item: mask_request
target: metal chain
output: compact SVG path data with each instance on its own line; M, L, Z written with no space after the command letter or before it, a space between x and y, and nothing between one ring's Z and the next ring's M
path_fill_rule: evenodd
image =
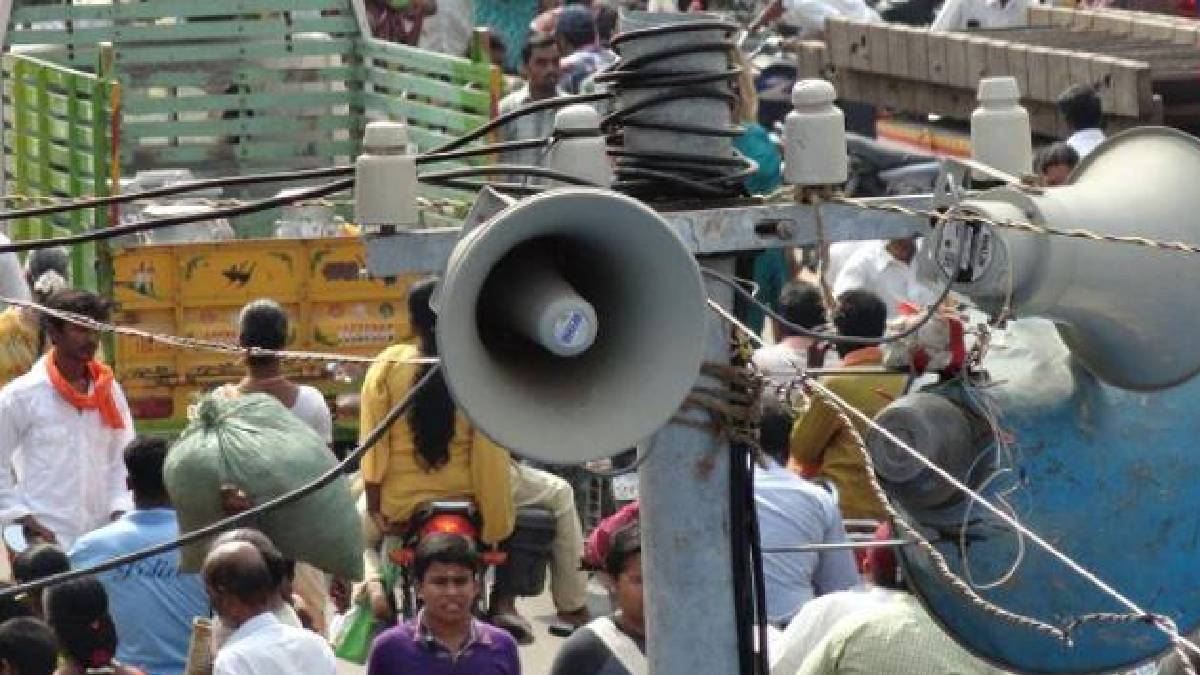
M873 461L864 438L850 417L847 404L810 376L802 376L809 382L811 390L829 404L854 441L864 462L868 482L877 499L891 518L931 560L937 573L972 605L985 613L1012 624L1032 629L1055 638L1070 646L1074 644L1072 636L1075 630L1086 623L1116 624L1141 622L1151 624L1167 635L1181 660L1182 666L1188 675L1197 675L1186 652L1197 648L1182 637L1172 619L1164 615L1149 613L1094 613L1081 615L1070 620L1060 627L1003 608L983 598L967 583L950 569L944 557L921 532L902 517L889 500L875 473Z
M966 223L989 225L996 228L1016 230L1033 234L1083 239L1097 242L1116 243L1191 254L1200 254L1200 246L1179 242L1161 241L1139 236L1115 235L1103 234L1080 228L1066 229L1040 225L1026 221L996 220L972 214L956 214L950 219L945 212L917 209L897 204L879 204L842 196L831 197L833 202L865 209L895 213L907 216L940 220L954 220Z
M423 357L408 359L393 359L333 353L266 349L254 347L244 347L230 343L158 333L99 321L86 316L54 309L37 303L0 296L0 302L36 311L93 330L138 338L182 349L248 356L266 356L278 358L282 360L372 364L378 362L397 364L434 364L439 362L439 358Z

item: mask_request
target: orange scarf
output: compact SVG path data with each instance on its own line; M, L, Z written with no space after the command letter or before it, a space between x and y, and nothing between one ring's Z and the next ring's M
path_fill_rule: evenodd
M104 425L112 429L125 429L125 422L113 394L114 377L111 368L93 359L88 361L86 366L93 383L92 392L86 394L78 392L58 370L55 360L55 350L51 348L45 360L46 368L52 385L60 396L78 410L97 410Z

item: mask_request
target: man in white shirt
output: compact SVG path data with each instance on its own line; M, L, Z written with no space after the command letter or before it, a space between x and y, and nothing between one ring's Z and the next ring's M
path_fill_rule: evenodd
M1092 86L1076 84L1069 87L1060 94L1056 101L1057 108L1072 133L1065 141L1077 152L1080 161L1089 154L1106 138L1101 128L1103 118L1101 100Z
M766 549L813 544L839 544L848 541L837 503L829 491L798 476L784 467L789 455L789 437L794 417L769 403L761 421L761 444L769 458L767 468L755 465L754 494L762 547ZM765 552L763 562L768 620L777 627L785 626L806 603L818 596L851 588L860 581L852 554L848 549L815 552Z
M812 338L801 335L776 320L773 325L774 333L778 340L776 344L759 348L754 352L752 359L755 366L765 377L780 400L792 400L791 386L808 366L815 342ZM779 298L779 313L791 323L816 331L828 322L820 288L810 282L793 281L786 284ZM822 354L817 357L823 365L824 358Z
M105 525L132 507L122 452L135 435L127 400L109 368L94 359L99 342L96 331L47 316L46 330L53 349L35 363L31 370L0 390L0 523L21 522L29 539L53 542L68 550L79 536ZM106 322L110 313L108 302L89 292L67 289L51 295L46 304L52 308Z
M826 19L833 17L840 17L859 22L880 22L880 15L862 0L771 0L747 29L752 32L777 20L797 30L797 37L803 39L820 39L824 32Z
M1028 22L1027 15L1030 5L1043 4L1038 0L947 0L937 14L930 28L935 31L951 32L978 29L994 29L1026 26Z
M834 282L833 295L838 298L847 291L859 289L870 291L878 296L886 305L889 320L896 316L901 305L907 302L925 307L937 300L937 291L917 276L915 258L918 250L917 237L867 243L858 247L846 261Z
M217 653L213 665L213 675L334 675L336 671L335 658L328 644L314 633L281 623L271 611L276 589L269 568L257 548L247 542L235 541L216 545L206 558L201 572L214 610L222 622L235 629Z

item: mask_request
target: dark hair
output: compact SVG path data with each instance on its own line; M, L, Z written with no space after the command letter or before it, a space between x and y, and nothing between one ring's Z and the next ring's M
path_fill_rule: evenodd
M15 556L12 563L12 570L14 579L22 583L34 581L70 570L71 566L69 558L65 552L56 545L40 542L29 547Z
M790 322L805 328L814 329L824 325L827 320L823 298L820 289L812 283L801 281L793 281L786 284L781 292L779 300L779 310L781 315ZM784 326L780 326L781 337L788 337L796 333Z
M243 347L253 347L262 349L277 350L284 348L287 341L289 326L288 316L282 306L272 299L262 298L253 301L244 306L239 315L239 344ZM246 362L251 365L260 365L274 361L276 357L270 356L249 356Z
M1069 87L1060 94L1056 101L1057 108L1064 118L1067 124L1073 131L1100 127L1103 119L1101 101L1095 90L1089 85L1076 84Z
M617 10L607 3L601 3L595 7L596 15L596 28L600 41L607 47L616 29L619 18Z
M163 500L168 497L163 475L163 469L168 451L168 443L159 437L138 436L126 447L123 456L132 491L138 499Z
M51 675L57 669L58 645L53 631L42 621L28 617L22 617L0 622L0 661L7 663L16 675Z
M481 570L480 558L472 541L462 535L450 533L434 533L422 539L416 549L413 567L413 572L417 581L423 581L428 568L435 562L450 565L456 565L468 568L475 574Z
M1065 165L1072 170L1079 164L1079 155L1068 143L1059 141L1043 147L1036 152L1033 165L1035 173L1042 175L1050 166Z
M102 667L110 665L115 655L117 646L117 636L114 624L108 610L108 597L101 583L94 577L86 577L64 582L46 590L45 599L46 620L57 636L63 651L68 658L85 669Z
M616 531L612 536L604 562L604 571L615 581L625 569L628 561L634 554L640 554L642 549L639 523L635 521Z
M530 31L524 44L521 51L521 63L527 65L531 60L534 50L549 47L555 47L556 43L553 35L548 34L535 31Z
M273 588L277 590L287 581L293 579L295 574L295 561L285 558L269 537L260 531L252 528L239 528L224 532L214 540L213 547L230 542L243 542L251 544L259 551L270 575Z
M764 408L760 423L760 441L763 451L782 465L787 463L790 453L790 436L795 419L794 414L781 403L768 398L764 403Z
M207 585L221 592L232 596L246 603L257 603L268 602L278 591L276 579L261 552L251 541L237 541L240 545L253 547L261 555L253 557L244 557L232 554L213 557L211 550L204 564L202 572ZM221 545L226 545L231 542L214 545L214 551Z
M449 446L454 434L456 408L441 371L438 371L426 385L415 394L406 418L412 437L418 463L431 472L440 469L449 460ZM418 341L418 347L422 356L438 356L435 334L436 315L429 304L437 284L437 277L430 277L417 282L408 291L408 307L411 327ZM425 364L418 367L412 382L413 387L427 374L432 365Z
M873 292L860 289L847 291L838 297L833 318L833 322L839 335L850 337L877 338L882 336L886 327L887 317L887 308L883 301ZM838 343L838 352L843 355L862 346L846 343Z
M56 272L65 279L69 279L71 262L69 250L64 247L50 247L31 251L25 261L26 273L31 283L36 283L41 276L47 272Z
M586 46L596 42L597 38L597 30L595 18L590 8L577 5L562 7L562 9L557 17L555 31L556 37L562 38L570 47L575 48Z
M23 597L19 595L10 595L0 599L0 625L9 620L24 617L30 617L34 616L32 609L24 602L19 598ZM14 586L14 583L0 581L0 592L6 591Z
M77 289L64 289L55 292L45 299L44 304L54 310L81 315L97 321L107 322L110 316L112 305L109 301L91 292ZM47 327L60 328L66 321L46 314L44 314L44 322Z

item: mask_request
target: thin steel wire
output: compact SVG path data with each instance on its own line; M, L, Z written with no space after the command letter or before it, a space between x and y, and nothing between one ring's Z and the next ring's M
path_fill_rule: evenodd
M186 350L204 351L245 356L264 356L278 358L282 360L372 364L378 362L421 365L439 363L440 359L433 357L420 357L408 359L386 359L378 357L333 353L266 349L255 347L244 347L230 343L158 333L96 320L90 317L54 309L38 303L0 296L0 302L32 310L77 325L98 331L142 339Z

